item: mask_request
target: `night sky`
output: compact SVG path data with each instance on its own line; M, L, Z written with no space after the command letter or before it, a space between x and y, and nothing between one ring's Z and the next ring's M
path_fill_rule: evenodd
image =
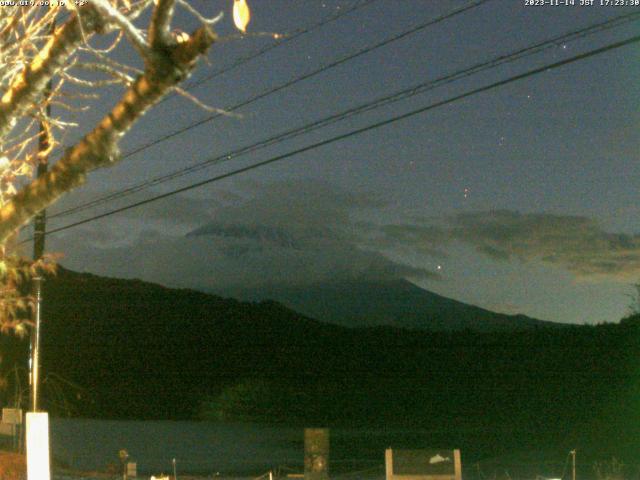
M633 44L501 87L237 176L48 236L48 250L62 252L65 267L111 276L140 278L168 285L212 290L243 286L315 284L349 278L384 280L406 278L430 291L500 312L521 313L547 320L574 323L617 321L626 313L632 283L640 279L639 195L640 161L640 46ZM411 86L614 17L640 11L638 6L578 6L525 6L525 0L493 0L331 69L143 151L110 169L90 174L86 185L50 209L49 215L234 150ZM470 3L451 0L376 0L190 90L205 104L223 109ZM72 215L51 218L47 226L52 229L203 180L459 94L639 34L638 20L614 29L550 47L544 51L292 139ZM248 36L241 38L231 25L231 0L193 0L192 5L209 17L224 9L226 17L217 27L222 39L209 53L210 65L201 64L189 82L200 80L275 42L268 32L290 34L364 1L360 0L249 0L253 15ZM211 114L182 97L172 97L149 112L123 142L124 153ZM88 113L79 115L80 129L70 134L67 143L89 128L115 99L116 91L107 91ZM126 47L117 52L119 60L136 63L135 56ZM196 25L185 13L177 22L188 32ZM199 229L207 234L186 236Z

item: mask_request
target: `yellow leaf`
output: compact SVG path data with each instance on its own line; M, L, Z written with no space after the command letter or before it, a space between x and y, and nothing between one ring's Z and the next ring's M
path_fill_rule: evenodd
M248 6L245 0L234 0L233 14L234 22L235 26L242 32L246 32L246 28L250 20L250 11Z

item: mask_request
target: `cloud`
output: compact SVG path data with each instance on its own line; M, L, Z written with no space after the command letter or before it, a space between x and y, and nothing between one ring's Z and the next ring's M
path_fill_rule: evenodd
M454 243L458 242L470 246L478 253L497 261L541 262L564 269L581 281L605 279L622 282L636 281L640 275L640 234L608 233L594 220L583 216L561 215L546 213L524 213L506 210L497 210L456 214L438 219L431 218L415 219L410 223L387 225L370 229L369 241L372 247L396 251L411 251L431 256L444 257L449 256Z
M281 285L296 286L333 281L353 279L383 281L408 277L425 278L431 274L425 270L395 262L376 252L363 250L343 239L323 240L302 244L299 248L257 239L241 239L207 235L186 237L167 236L156 232L147 232L133 245L102 249L92 248L84 242L80 244L70 244L73 254L68 255L63 263L71 268L92 271L112 276L137 277L173 286L214 289L239 288L254 288L267 285Z
M604 276L621 281L628 281L640 277L640 235L608 232L602 229L597 222L587 217L538 213L525 214L513 211L500 210L496 211L466 213L451 217L448 232L449 237L471 246L478 252L498 260L506 260L517 259L524 262L540 261L564 268L581 280L593 279Z
M125 217L138 219L143 218L148 221L170 222L171 223L190 226L197 225L210 220L214 211L220 207L219 200L192 198L178 195L172 198L157 202L153 202L142 206L137 209L124 212Z
M298 180L251 186L252 196L203 200L178 197L134 213L140 220L128 230L131 218L124 217L108 224L85 225L83 232L73 231L54 240L52 249L65 252L63 263L69 267L113 276L138 277L174 286L217 289L271 285L300 285L351 279L386 281L404 278L419 280L441 278L423 265L433 263L428 257L440 259L452 255L456 243L471 246L477 253L498 261L541 262L563 268L581 281L603 277L616 281L635 281L640 275L640 235L607 232L595 221L587 217L541 213L523 213L505 210L471 212L439 218L405 219L404 223L382 224L361 220L375 218L386 205L381 197L342 190L327 183Z
M367 228L369 232L370 245L375 248L415 252L441 258L445 257L448 255L444 248L449 242L450 238L446 230L440 226L420 224L391 224L379 226L368 225Z
M355 210L378 208L384 206L384 201L370 194L352 192L340 189L325 182L299 180L271 183L267 185L254 184L252 189L256 194L233 207L226 207L215 212L215 221L220 224L232 224L277 226L298 231L310 227L317 231L325 226L333 227L351 224L350 217Z
M256 187L252 197L232 206L219 206L211 210L212 220L186 235L180 235L155 228L141 233L132 244L110 246L89 244L71 235L64 240L68 254L63 263L69 267L113 276L138 277L168 285L222 290L229 288L254 288L267 285L297 286L350 279L384 281L405 278L435 278L435 274L425 269L393 260L373 248L366 238L371 231L352 219L352 215L360 210L377 208L382 205L381 200L371 196L340 190L325 183L298 181L294 183L283 182Z
M181 235L211 220L213 212L220 208L227 199L223 192L213 198L200 199L182 195L176 195L158 202L153 202L109 216L47 236L47 250L64 253L62 264L83 263L85 259L79 258L75 263L73 259L77 257L75 251L89 247L89 255L86 259L87 265L82 269L90 272L93 265L101 267L91 260L94 257L102 257L97 250L109 250L115 247L128 247L137 242L140 237L151 231L160 231L169 235ZM47 225L48 230L54 230L94 216L113 210L130 202L139 200L148 196L148 192L142 196L126 197L101 204L85 210L58 216L58 213L97 199L83 190L72 196L56 208L48 212ZM103 191L102 196L108 194Z
M176 195L164 200L149 203L132 209L126 210L118 214L117 219L134 219L139 220L169 222L174 224L197 225L209 220L213 210L220 207L228 196L225 192L220 192L215 199L204 199L194 198L184 195ZM51 210L49 215L51 219L58 218L61 223L77 219L72 216L64 213L76 206L90 203L102 198L117 194L117 190L105 191L101 192L97 197L94 191L81 190L66 197ZM126 196L121 198L117 197L76 214L82 218L123 206L149 197L150 193L148 191L142 194ZM65 215L58 216L59 212Z

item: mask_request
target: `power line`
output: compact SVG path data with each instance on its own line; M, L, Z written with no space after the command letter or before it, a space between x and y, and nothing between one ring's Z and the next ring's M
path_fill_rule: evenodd
M365 0L328 16L324 19L303 29L298 30L278 41L266 46L259 50L238 59L230 65L214 72L189 84L186 88L188 90L192 89L215 78L235 69L244 64L303 35L334 21L344 16L371 4L378 0ZM161 102L167 99L171 97L165 97Z
M467 4L426 22L418 25L401 33L377 43L361 49L322 66L312 71L302 75L247 99L230 107L224 108L225 112L232 112L257 101L338 66L366 54L418 32L438 23L449 19L493 0L475 0ZM220 117L225 113L216 113L198 121L194 122L187 126L165 135L123 154L122 159L127 158L153 146Z
M296 84L354 59L358 57L423 30L428 27L449 19L493 0L475 0L467 4L402 32L389 38L342 57L317 69L265 91L230 107L226 108L226 112L231 112L292 86ZM165 135L123 154L122 159L127 158L151 147L222 116L222 113L217 113ZM68 209L67 211L49 216L53 218L71 213ZM110 196L104 198L101 202L111 198Z
M287 43L301 36L339 19L342 17L373 3L378 0L362 0L362 1L326 17L322 20L302 29L299 29L279 40L255 52L239 58L230 65L214 72L200 79L195 81L184 87L185 90L190 90L239 67L262 55ZM178 95L178 93L173 93L162 98L156 105L156 106ZM125 154L125 156L130 156L138 151ZM58 147L53 152L59 152ZM62 21L66 21L67 17Z
M237 157L310 132L345 119L425 92L433 89L496 67L503 64L512 62L537 53L562 43L567 43L632 21L640 17L640 12L624 15L555 37L472 66L457 72L447 75L403 89L393 94L384 96L311 123L281 133L243 148L220 155L170 173L162 175L80 205L68 209L51 216L50 218L66 216L140 191L145 189L203 169L215 164L233 159Z
M611 44L541 67L533 69L521 74L481 87L474 89L447 99L418 108L403 114L394 116L389 118L306 146L230 172L223 174L168 192L76 222L48 231L48 234L57 233L134 208L237 175L246 172L331 144L417 115L496 88L545 72L564 66L632 44L640 42L640 35ZM28 239L22 243L32 240Z
M253 96L230 107L223 109L227 112L232 112L276 93L315 76L325 72L361 56L376 50L439 23L447 20L474 8L478 7L493 0L475 0L465 5L433 19L425 22L375 44L363 48L353 53L344 56L307 73L292 79L284 83ZM124 158L134 155L153 146L220 117L225 113L216 113L182 128L151 141L124 154Z

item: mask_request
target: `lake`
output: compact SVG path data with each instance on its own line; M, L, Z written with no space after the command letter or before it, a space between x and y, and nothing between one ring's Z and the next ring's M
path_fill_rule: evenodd
M180 421L125 421L82 419L61 419L51 418L50 423L52 456L75 470L104 470L108 464L118 464L118 452L123 448L129 453L131 461L137 462L138 472L145 474L168 473L172 471L172 459L176 458L177 472L212 475L219 471L222 475L259 475L279 468L283 471L301 472L303 468L304 443L303 428L258 425L252 424L228 424ZM384 463L384 447L377 448L369 446L366 452L354 445L356 438L378 439L381 446L385 443L381 437L386 431L378 431L340 429L331 431L331 466L343 471L370 470L381 470Z
M52 456L75 470L90 471L104 471L109 464L119 465L118 453L122 448L128 451L131 461L137 462L138 472L143 477L173 472L172 459L176 458L177 475L194 474L212 477L219 473L221 477L241 476L254 478L273 470L280 473L301 473L303 469L304 441L304 429L300 427L270 426L252 424L175 421L128 421L51 418L50 423ZM567 470L567 451L541 452L525 449L525 455L501 454L474 458L474 446L482 446L485 432L469 430L461 433L454 446L450 444L451 431L445 430L427 430L378 427L374 428L334 428L330 430L330 453L329 466L332 479L384 479L384 452L386 448L462 448L463 476L468 480L479 480L489 478L560 478ZM593 478L592 464L582 464L578 469L581 479Z

